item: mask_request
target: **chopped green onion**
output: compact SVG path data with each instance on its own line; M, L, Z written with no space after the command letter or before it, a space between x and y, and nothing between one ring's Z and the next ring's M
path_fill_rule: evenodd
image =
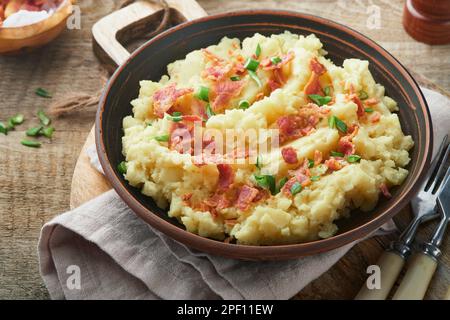
M168 119L174 122L179 122L183 120L183 117L181 112L173 112L171 116L168 117Z
M15 125L12 118L9 118L7 121L7 128L8 132L10 130L14 130L15 126Z
M250 104L248 100L243 100L239 102L239 109L244 109L244 110L249 108L250 106Z
M21 114L17 114L17 115L11 118L11 121L13 125L19 125L23 123L24 121L24 116Z
M359 93L359 99L361 100L365 100L369 98L368 93L363 90L362 89Z
M341 131L343 133L347 133L347 125L341 120L340 120L337 116L335 120L336 126L340 132Z
M336 157L344 157L344 154L340 152L332 151L330 152L331 156Z
M256 72L249 70L248 72L251 78L257 83L258 87L262 87L263 85Z
M150 123L147 123L148 128L149 127L152 127L152 123L148 122Z
M195 96L199 99L205 101L205 102L209 102L209 88L204 86L200 86L200 87L197 92Z
M153 138L159 142L168 142L169 140L169 135L165 134L167 135L155 136L157 137Z
M313 168L315 163L314 160L308 159L308 168Z
M300 193L302 189L302 185L298 182L295 182L292 186L290 190L291 194L295 196L296 194Z
M52 98L52 96L49 92L42 88L37 88L35 91L36 95L37 95L44 98Z
M127 163L124 161L122 161L117 167L118 170L120 174L126 174L127 172Z
M1 134L7 135L8 131L7 127L5 126L3 122L0 122L0 133L3 133Z
M237 81L241 80L240 76L233 76L229 78L231 79L229 80L233 81Z
M319 106L322 106L328 104L330 101L331 103L332 98L328 96L323 96L315 94L308 95L308 97L315 103Z
M331 94L331 88L332 87L328 86L323 89L325 96L330 96Z
M41 147L41 143L37 141L26 140L22 140L21 143L22 145L33 148L39 148Z
M320 176L313 176L309 179L314 182L315 182L320 180Z
M48 118L46 114L43 112L45 111L39 110L37 114L37 115L41 122L44 126L48 126L51 122L50 118Z
M259 169L261 169L263 165L262 161L262 157L259 155L258 154L256 161L256 167Z
M208 103L206 107L206 113L208 117L208 119L215 115L216 115L214 111L212 109L210 104Z
M256 48L255 55L258 59L260 57L261 53L261 47L259 43L258 44Z
M330 118L329 116L328 123L329 127L332 129L334 129L336 125L336 118L335 116L331 116Z
M255 72L260 64L259 61L255 60L251 58L248 58L244 65L244 68L250 71L251 71Z
M351 163L355 163L360 161L361 159L361 157L357 155L349 155L347 158L348 162Z
M272 64L276 65L282 62L282 59L279 57L272 57L271 60Z
M276 189L275 177L271 175L254 175L255 180L258 185L259 186L266 189L270 190L271 194L274 195L275 195L277 190Z
M374 111L374 109L370 108L365 108L365 112L368 113L373 113Z
M277 190L278 192L277 193L281 191L281 190L284 186L287 183L288 179L289 178L286 177L282 178L279 182L278 190Z
M33 137L37 136L41 134L41 130L44 128L41 126L39 127L31 128L26 131L26 135L32 137Z
M42 134L46 137L50 139L51 139L53 134L55 130L53 127L47 127L42 130Z

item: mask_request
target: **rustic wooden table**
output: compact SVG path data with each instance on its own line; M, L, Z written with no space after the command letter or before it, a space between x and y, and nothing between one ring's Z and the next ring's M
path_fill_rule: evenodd
M28 123L6 137L0 134L0 299L44 299L49 297L38 271L36 248L40 229L42 225L56 215L68 209L72 174L79 152L94 121L94 111L81 112L53 121L57 131L52 142L36 150L23 147L19 143L26 128L38 122L33 118L38 108L48 106L49 101L35 96L33 92L36 87L45 87L58 99L73 91L94 93L102 87L101 68L91 49L91 26L98 19L117 8L119 1L107 0L98 1L79 0L83 22L80 30L68 30L52 44L31 54L18 57L0 57L0 121L18 112L25 114ZM210 14L247 8L268 8L287 9L305 12L329 18L347 25L365 34L381 44L413 71L433 81L444 91L450 91L450 45L433 47L416 42L406 34L401 25L403 0L335 0L281 1L199 0L200 5ZM337 299L353 297L363 282L367 265L374 263L383 249L394 236L373 238L354 247L349 254L325 274L313 282L295 297L316 299L333 298ZM447 237L446 254L432 282L427 298L438 299L443 297L449 284L449 249ZM432 223L421 231L419 238L423 240L432 228ZM403 227L408 219L403 212L398 220L399 227Z

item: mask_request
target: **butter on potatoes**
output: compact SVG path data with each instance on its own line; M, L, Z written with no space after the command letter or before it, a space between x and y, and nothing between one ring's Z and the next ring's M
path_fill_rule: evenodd
M168 66L168 73L157 82L143 80L138 97L132 101L133 115L123 119L123 151L127 164L126 180L144 194L154 199L157 205L168 210L168 215L179 220L188 231L206 237L222 240L232 237L240 244L267 245L296 243L331 237L337 232L336 220L354 214L363 214L376 206L381 195L380 186L392 187L402 184L408 174L406 167L410 161L409 151L414 145L412 138L404 135L396 112L401 106L385 94L384 86L376 83L370 72L368 62L356 59L345 60L342 66L338 66L326 57L322 43L314 34L306 37L287 32L269 37L258 34L244 40L224 38L219 44L189 53L185 59L174 62ZM280 126L280 119L297 115L312 102L306 91L313 74L310 61L314 60L326 69L326 75L321 75L320 82L323 95L330 94L330 101L321 106L326 115L314 122L312 127L298 136L267 152L258 154L259 164L229 164L233 172L233 185L238 193L244 185L264 191L255 179L255 175L271 174L276 182L276 190L268 190L245 208L235 203L224 205L216 197L221 173L216 164L197 164L190 153L181 153L173 147L170 135L176 126L186 126L182 119L188 109L200 119L208 119L203 124L203 130L215 130L222 133L229 129L240 130L256 129L267 132ZM155 108L162 108L167 101L155 101L155 94L175 83L178 89L189 89L193 92L168 102L179 108L180 120L173 119L174 110L168 108L164 117L155 116ZM212 107L217 96L214 77L226 72L226 79L235 78L226 84L237 88L227 98L223 107L212 114L205 111ZM312 163L305 171L309 180L294 194L277 186L281 181L297 177L299 168ZM247 71L226 70L227 64L237 66L252 57L260 62L256 74L263 86L259 85ZM277 68L278 83L274 87L274 70L263 66L263 61L275 57L281 59L290 53L293 59ZM343 138L352 133L351 144L355 150L356 160L350 161L347 154L341 160L338 151ZM292 148L295 152L292 156L299 161L295 164L287 163L280 151L285 148ZM346 125L345 131L329 122L330 117L335 117ZM200 99L196 94L201 87L208 88L207 96ZM343 164L337 169L332 169L329 159ZM243 100L249 103L249 108L238 108ZM258 45L261 49L259 58L254 54ZM206 200L214 200L212 204L203 205ZM359 103L364 106L363 115Z

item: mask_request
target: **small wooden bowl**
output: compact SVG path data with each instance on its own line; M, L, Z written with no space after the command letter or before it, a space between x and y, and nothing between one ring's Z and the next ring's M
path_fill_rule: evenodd
M450 0L436 0L432 1L414 0L406 0L403 18L403 24L406 31L416 40L427 44L436 45L446 44L450 43Z
M67 0L48 18L39 22L21 27L9 28L0 28L0 54L5 55L19 54L42 46L54 40L65 28L67 18L71 15L72 11L73 0Z

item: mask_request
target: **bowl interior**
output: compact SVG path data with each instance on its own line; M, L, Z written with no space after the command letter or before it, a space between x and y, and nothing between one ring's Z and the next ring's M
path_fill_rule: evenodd
M351 218L338 220L339 234L345 234L375 220L379 222L372 225L373 230L395 214L408 200L429 161L431 141L431 124L427 107L422 95L416 84L404 68L390 55L371 41L365 38L358 33L338 24L319 18L295 13L271 11L247 11L209 17L174 28L146 44L135 52L130 60L121 67L112 78L99 110L97 125L101 125L101 130L98 136L103 143L107 161L103 161L104 167L110 164L113 176L121 183L114 186L128 191L132 198L150 211L172 224L184 229L176 220L168 218L166 212L157 207L151 198L142 195L138 189L130 187L118 173L116 167L123 160L121 140L122 134L122 118L133 113L130 101L138 96L140 80L147 79L157 81L167 72L166 65L178 59L182 59L190 51L218 43L225 36L243 39L257 33L268 35L289 31L298 34L307 35L313 32L320 38L328 55L337 65L341 65L344 59L353 58L368 60L370 64L370 69L376 81L386 87L386 94L398 102L400 109L399 115L404 132L412 136L416 144L411 153L410 174L403 185L393 190L393 197L390 201L382 200L373 211L366 213L353 212Z

